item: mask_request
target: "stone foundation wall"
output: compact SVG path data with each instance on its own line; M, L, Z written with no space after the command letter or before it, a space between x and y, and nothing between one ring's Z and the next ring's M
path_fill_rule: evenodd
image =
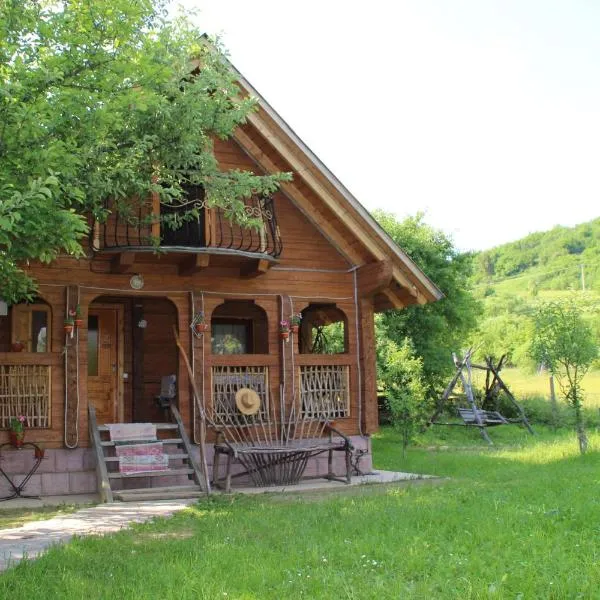
M97 485L94 454L90 448L77 448L72 450L64 449L45 449L45 455L37 469L22 492L27 495L39 495L43 496L56 495L85 494L96 493ZM14 449L4 447L0 453L0 466L14 482L18 486L35 463L33 448ZM0 475L0 497L9 496L13 491L6 478Z
M47 449L38 470L31 478L23 492L27 495L38 495L43 496L97 493L97 485L94 452L88 448L77 448L72 450L64 449ZM33 448L14 449L10 448L3 448L0 454L0 466L14 482L18 486L35 462ZM166 476L141 479L118 480L112 489L123 488L158 487L190 483L186 476ZM372 470L371 439L358 436L351 436L355 449L365 451L358 464L360 471L365 474ZM305 477L318 477L326 475L328 467L327 454L311 459L304 474ZM335 452L333 465L334 473L342 478L346 474L344 452ZM0 497L8 496L13 492L7 480L0 475ZM206 455L210 473L212 474L213 456L213 446L206 446ZM233 478L232 488L248 482L247 477ZM239 473L242 469L241 465L233 463L232 473ZM220 465L221 474L224 475L225 459L223 456ZM194 446L195 458L199 460L199 448Z

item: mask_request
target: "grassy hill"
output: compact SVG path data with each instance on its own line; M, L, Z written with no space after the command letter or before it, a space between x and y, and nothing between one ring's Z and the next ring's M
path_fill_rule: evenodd
M477 334L473 337L472 344L481 345L481 353L500 355L506 352L510 353L514 365L529 367L527 354L531 333L531 317L539 303L546 301L575 298L600 339L600 240L600 218L574 227L556 227L549 231L533 233L520 240L481 252L474 255L473 292L483 303L484 311Z
M584 281L586 290L600 291L600 218L570 228L558 226L549 231L533 233L517 241L499 246L474 255L474 276L473 283L476 289L492 285L496 291L536 294L540 291L553 291L582 290Z

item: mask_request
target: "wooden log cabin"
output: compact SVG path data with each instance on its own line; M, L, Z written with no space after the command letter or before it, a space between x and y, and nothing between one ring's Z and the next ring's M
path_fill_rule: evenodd
M270 198L247 200L247 212L260 220L263 227L246 229L228 221L220 210L205 208L201 189L188 190L201 208L199 221L185 224L177 231L151 232L162 236L160 253L148 243L148 232L112 215L105 223L92 224L87 258L62 257L48 265L29 264L27 271L40 283L38 300L12 306L0 313L0 443L7 443L10 418L23 414L27 419L26 439L46 449L44 458L24 491L40 495L90 493L98 490L96 457L90 433L88 407L94 407L99 431L105 423L169 422L159 398L166 376L175 384L173 399L196 458L200 439L199 412L194 402L189 374L176 346L172 328L176 327L189 358L200 402L206 407L236 391L235 381L242 381L273 406L318 404L363 455L358 466L365 473L371 469L369 437L378 427L374 326L374 313L439 300L441 292L375 222L371 216L240 74L239 86L258 99L258 108L228 141L215 141L216 156L223 169L238 168L260 173L291 172L294 178ZM33 455L4 447L0 451L2 469L17 480L30 469ZM301 329L286 342L280 338L280 322L299 312L302 316ZM331 466L323 455L310 461L304 475L323 475ZM207 463L211 467L214 433L209 430L206 442ZM78 319L73 333L65 333L64 322L71 314ZM209 330L199 334L193 325L202 313ZM0 497L11 491L4 479L0 484ZM334 464L332 469L343 472L343 464ZM332 328L336 344L326 337ZM160 210L151 197L150 210ZM156 487L156 478L143 485Z

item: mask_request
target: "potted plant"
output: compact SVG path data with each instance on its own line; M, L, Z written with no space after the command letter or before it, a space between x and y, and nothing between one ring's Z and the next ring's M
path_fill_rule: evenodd
M291 329L292 333L297 334L302 320L302 315L299 313L295 313L291 315L290 319Z
M74 328L74 321L73 317L70 316L64 320L64 330L66 335L72 335Z
M288 320L282 320L280 323L280 336L283 341L287 341L289 340L290 330L290 324Z
M83 320L81 312L81 308L79 304L78 304L75 309L74 319L74 323L77 328L79 328L83 327Z
M21 352L24 350L25 346L22 341L17 340L11 344L11 350L14 352Z
M209 327L208 323L205 320L205 315L203 311L196 314L194 321L194 330L198 333L203 333L208 331Z
M10 419L9 439L10 443L16 448L21 448L24 442L26 417L22 415L17 416Z

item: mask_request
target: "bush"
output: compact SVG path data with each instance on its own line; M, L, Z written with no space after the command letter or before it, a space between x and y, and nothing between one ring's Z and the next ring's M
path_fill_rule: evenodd
M423 375L423 361L421 357L416 356L415 351L410 339L405 338L401 346L387 339L381 350L383 368L382 381L385 391L385 399L391 421L396 429L401 432L404 450L413 439L415 434L425 426L431 413L431 403L426 400L426 387Z

